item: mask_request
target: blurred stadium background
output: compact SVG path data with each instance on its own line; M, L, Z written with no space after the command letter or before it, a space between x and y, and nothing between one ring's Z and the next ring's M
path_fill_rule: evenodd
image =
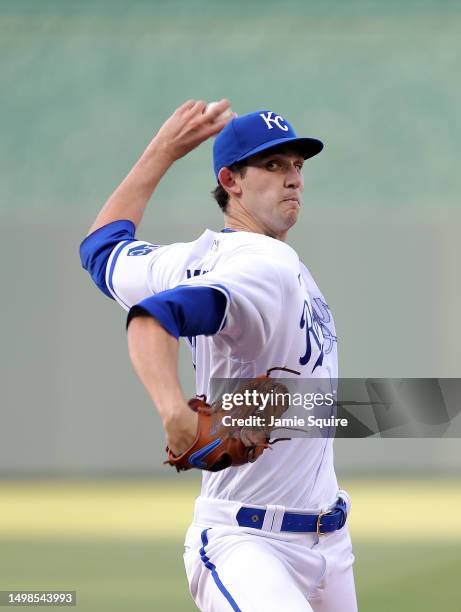
M318 136L326 142L325 152L305 166L306 191L302 217L290 240L316 277L334 312L339 335L340 371L344 377L458 377L461 293L459 289L459 160L461 83L459 79L461 7L458 1L437 0L267 1L115 1L0 0L0 127L0 236L3 315L1 319L2 402L0 440L0 589L77 589L80 610L193 610L182 568L182 538L198 487L197 474L176 476L161 465L164 441L156 414L131 370L126 349L123 312L94 289L79 264L78 247L100 206L125 174L165 118L186 98L230 99L234 110L242 114L258 108L273 108L293 122L298 132ZM372 440L337 440L337 473L354 498L351 525L356 551L356 577L361 608L367 612L461 610L457 581L461 568L461 529L459 523L461 453L459 440ZM210 142L177 164L160 186L138 235L154 242L189 240L205 228L221 228L221 216L209 193L214 185ZM185 388L193 394L193 372L185 351L180 364Z

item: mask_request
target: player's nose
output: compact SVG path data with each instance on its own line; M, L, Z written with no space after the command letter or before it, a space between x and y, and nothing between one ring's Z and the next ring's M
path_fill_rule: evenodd
M298 189L303 187L303 178L298 168L294 166L290 166L287 171L285 178L285 186Z

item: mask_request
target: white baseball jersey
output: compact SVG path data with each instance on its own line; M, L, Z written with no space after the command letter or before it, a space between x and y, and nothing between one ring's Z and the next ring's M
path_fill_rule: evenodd
M337 379L337 354L335 328L329 308L307 268L301 263L294 249L281 241L250 232L217 232L206 230L199 238L192 242L159 246L137 240L119 243L113 250L106 267L106 284L114 298L126 310L146 298L179 285L213 287L227 296L227 306L219 331L211 336L198 336L189 340L196 369L196 393L210 395L210 378L250 378L265 373L269 368L285 366L299 372L301 378ZM276 444L254 463L227 469L217 473L203 472L202 496L251 504L276 504L292 508L322 508L336 500L338 486L333 469L332 438L298 438Z

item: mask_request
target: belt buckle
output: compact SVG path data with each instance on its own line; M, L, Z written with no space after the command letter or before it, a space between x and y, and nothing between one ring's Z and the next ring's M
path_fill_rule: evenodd
M316 531L317 536L325 535L325 533L323 532L321 532L321 520L323 516L330 514L331 511L325 511L327 512L323 512L319 513L318 518L317 516Z

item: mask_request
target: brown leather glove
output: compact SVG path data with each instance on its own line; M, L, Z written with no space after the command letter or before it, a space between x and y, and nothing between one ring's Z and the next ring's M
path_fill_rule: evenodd
M249 401L240 405L234 404L230 410L223 409L223 400L217 401L211 406L201 399L191 399L188 403L190 408L198 413L198 426L195 441L182 455L176 456L166 447L168 459L164 462L176 467L177 471L195 468L216 472L232 466L236 466L255 461L272 443L270 439L272 417L279 418L289 407L288 396L282 395L288 393L287 387L270 379L268 373L243 385L233 394L252 394ZM262 403L257 403L258 394L268 395L271 399L264 408ZM222 421L225 416L231 417L225 421L233 420L231 425L224 425ZM240 425L236 423L237 419L247 419L247 425Z

